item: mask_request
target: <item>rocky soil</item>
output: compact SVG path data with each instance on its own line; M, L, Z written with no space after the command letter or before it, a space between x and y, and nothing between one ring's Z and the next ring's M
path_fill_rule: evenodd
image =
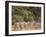
M12 24L12 31L18 31L29 30L36 30L41 29L41 23L39 22L34 22L36 21L28 22L30 21L26 22L15 22L13 26Z

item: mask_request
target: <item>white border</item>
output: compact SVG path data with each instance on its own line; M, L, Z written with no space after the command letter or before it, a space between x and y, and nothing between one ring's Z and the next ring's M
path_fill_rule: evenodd
M43 25L44 19L43 21L44 18L44 14L43 7L42 3L41 5L39 4L31 4L19 3L9 3L9 35L12 34L20 34L31 33L42 33L44 28L44 23ZM41 30L37 30L27 31L13 31L15 32L11 31L11 26L12 22L11 24L12 20L11 21L12 16L11 13L12 15L12 8L11 7L13 6L26 6L30 7L28 6L32 7L30 6L35 7L41 7L41 13L42 11L41 16Z

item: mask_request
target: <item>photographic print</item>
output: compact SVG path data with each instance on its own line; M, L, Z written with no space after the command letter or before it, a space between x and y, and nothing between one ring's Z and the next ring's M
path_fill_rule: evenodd
M12 31L16 31L27 30L34 30L37 29L35 30L41 29L41 7L27 7L23 6L25 7L21 6L12 6Z
M45 16L44 12L45 14L44 9L45 8L44 5L46 4L42 3L35 3L31 2L33 3L29 2L22 2L10 1L6 1L6 12L7 12L5 16L6 16L6 23L5 21L6 25L6 35L14 35L12 36L17 35L30 34L30 35L33 34L40 34L45 33L45 22L43 21L45 21L44 17L45 19L44 14Z

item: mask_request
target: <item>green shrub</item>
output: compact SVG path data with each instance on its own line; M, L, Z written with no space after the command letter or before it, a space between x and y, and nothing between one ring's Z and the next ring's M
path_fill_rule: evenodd
M39 17L41 17L41 8L39 7L28 7L16 6L12 6L12 10L13 8L12 13L12 14L16 16L14 17L16 20L17 21L30 21L35 20L39 20Z

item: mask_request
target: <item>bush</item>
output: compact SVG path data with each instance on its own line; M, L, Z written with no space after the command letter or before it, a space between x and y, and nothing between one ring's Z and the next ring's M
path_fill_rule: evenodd
M39 20L39 17L41 17L41 8L39 7L24 7L16 6L12 6L12 10L13 8L12 13L13 13L12 16L15 15L13 18L15 18L16 21L30 21L35 20Z

